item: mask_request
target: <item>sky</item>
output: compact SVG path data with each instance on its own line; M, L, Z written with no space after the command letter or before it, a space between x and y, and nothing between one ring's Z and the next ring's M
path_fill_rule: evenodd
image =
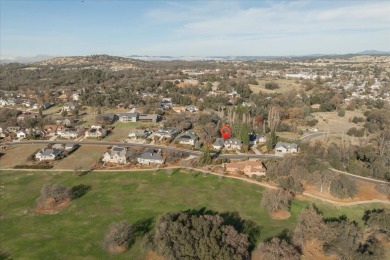
M359 52L365 50L390 51L390 1L358 0L257 1L213 0L193 1L113 0L0 0L0 54L2 58L22 56L27 57L38 55L63 56L102 54L125 56L133 55L168 56L276 56L322 54L342 54Z

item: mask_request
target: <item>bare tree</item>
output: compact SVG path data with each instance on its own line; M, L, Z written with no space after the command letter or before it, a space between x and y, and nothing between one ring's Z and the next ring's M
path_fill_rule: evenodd
M259 249L262 254L262 259L294 260L298 260L300 259L300 255L296 248L285 240L277 237L273 237L271 241L267 242L264 242L260 244Z
M109 228L104 238L103 243L103 248L107 251L113 253L117 253L125 251L135 240L135 235L133 229L131 225L128 221L124 220L124 221L112 223Z
M266 190L263 195L262 199L261 204L264 207L270 212L281 210L282 211L288 211L290 207L291 202L293 198L292 194L288 191L283 189L280 189L276 190Z

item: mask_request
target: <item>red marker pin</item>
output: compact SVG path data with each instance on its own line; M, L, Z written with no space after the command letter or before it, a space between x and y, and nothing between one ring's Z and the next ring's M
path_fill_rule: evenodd
M231 132L231 128L229 126L225 125L224 125L220 128L220 132L224 140L228 139L230 136Z

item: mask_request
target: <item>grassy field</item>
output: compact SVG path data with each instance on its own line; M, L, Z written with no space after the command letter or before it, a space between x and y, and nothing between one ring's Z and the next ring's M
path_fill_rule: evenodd
M156 176L149 172L94 172L77 178L70 173L36 172L14 172L0 171L1 191L0 249L9 254L15 259L145 259L146 252L142 249L142 238L138 239L131 249L120 255L110 256L101 249L101 241L110 223L126 219L133 223L153 218L154 220L164 213L173 211L204 208L219 212L239 212L242 218L256 222L261 230L260 241L278 234L285 229L293 229L300 211L313 201L295 200L292 205L290 218L286 220L273 220L260 205L260 201L264 188L238 180L225 178L220 181L216 176L209 175L205 177L201 174L194 178L188 175L177 172L170 176L160 171ZM34 210L36 200L42 185L48 183L61 183L69 187L83 184L91 187L90 191L80 198L71 202L64 210L56 214L48 215L37 214ZM345 207L339 208L319 202L315 204L324 212L325 216L336 216L344 214L360 223L364 210L378 205Z
M113 124L114 128L113 132L111 134L104 138L105 141L121 141L124 139L126 139L130 131L131 130L136 128L145 127L147 127L146 128L155 126L157 124L152 123L134 122L127 122L125 123L117 122Z
M85 145L81 145L76 151L65 158L56 163L53 169L66 169L73 170L77 168L81 168L81 169L85 170L89 169L94 166L99 159L107 150L108 146L101 146Z
M282 93L290 91L294 89L298 91L298 90L302 89L301 84L295 83L296 80L292 79L279 79L275 80L272 80L272 82L278 83L280 88L279 89L271 90L266 89L265 86L266 82L267 83L271 81L263 80L257 80L259 84L255 85L249 84L251 90L255 93L259 93L259 91L261 91L265 93L274 93L279 92L277 93Z
M45 145L14 145L16 146L11 146L5 151L5 155L0 158L0 168L11 168L17 165L26 164L27 162L28 156L29 156L40 149L45 147Z

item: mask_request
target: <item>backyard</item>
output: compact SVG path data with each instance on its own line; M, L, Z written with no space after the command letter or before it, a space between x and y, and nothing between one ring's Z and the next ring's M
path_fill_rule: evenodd
M1 220L0 225L0 250L15 259L134 259L144 259L147 253L142 246L142 238L137 238L137 242L126 253L110 256L100 248L103 237L110 223L126 219L132 223L154 221L165 212L203 208L219 212L239 212L242 218L256 223L260 229L260 241L280 233L285 229L293 229L300 211L314 201L326 217L344 214L362 224L361 218L365 209L384 206L378 204L363 205L347 207L337 207L317 201L305 200L294 200L291 210L291 218L284 220L272 220L265 209L260 206L262 194L265 189L257 185L237 180L202 174L185 174L177 171L170 175L162 170L155 175L151 172L93 172L79 177L73 176L72 172L51 172L7 171L0 171ZM35 202L43 185L50 183L59 183L71 188L81 184L90 189L85 195L73 201L61 212L46 215L35 213Z

